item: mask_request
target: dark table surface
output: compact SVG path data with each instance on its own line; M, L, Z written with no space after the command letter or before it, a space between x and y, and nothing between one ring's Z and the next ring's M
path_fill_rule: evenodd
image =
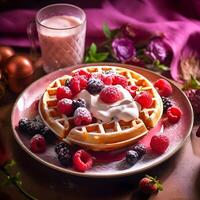
M196 137L196 131L200 123L199 119L195 123L190 137L182 148L172 157L160 165L142 174L120 178L106 179L83 178L70 176L54 170L42 165L25 153L15 141L11 128L11 121L10 121L12 109L17 96L10 92L7 92L3 99L0 100L0 124L1 136L9 148L12 152L13 157L16 161L16 171L20 171L24 188L40 200L82 200L89 199L96 200L101 199L108 200L133 200L137 199L166 200L200 200L200 138ZM140 178L146 174L157 176L163 184L164 190L156 195L147 196L140 193L137 188ZM0 200L25 200L26 198L13 187L0 187ZM3 178L2 173L0 175L0 182Z

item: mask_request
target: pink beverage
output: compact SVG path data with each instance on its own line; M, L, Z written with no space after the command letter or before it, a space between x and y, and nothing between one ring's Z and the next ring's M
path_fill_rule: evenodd
M80 64L83 60L84 53L85 39L86 25L84 12L79 8L71 5L65 4L56 4L45 7L41 10L37 17L39 22L37 24L37 28L42 55L43 65L44 70L48 73L53 71L57 69L73 65Z

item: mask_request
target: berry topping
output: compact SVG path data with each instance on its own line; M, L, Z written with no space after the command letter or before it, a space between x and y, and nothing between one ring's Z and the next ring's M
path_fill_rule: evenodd
M118 88L114 86L107 86L109 87L105 87L101 92L100 95L100 99L104 102L109 104L110 103L114 103L118 101L122 98L122 94Z
M38 134L34 135L31 139L30 146L31 151L35 153L43 153L46 149L46 143L45 139L42 135Z
M91 113L87 110L88 109L84 107L80 107L76 109L74 113L74 122L76 126L77 124L77 126L90 124L92 122L92 118Z
M149 92L143 91L145 92L141 92L135 96L135 101L136 101L144 108L149 108L151 107L153 103L152 96Z
M84 99L81 98L73 100L72 104L73 106L74 111L75 110L80 107L86 107L86 101Z
M182 115L182 112L180 108L175 106L171 106L173 107L168 108L167 113L168 120L173 123L177 123L180 119Z
M121 75L116 74L116 75L113 76L113 83L111 84L116 85L118 85L116 84L123 86L125 89L128 85L128 81L127 78Z
M146 153L146 147L142 144L138 144L134 146L133 149L133 150L137 152L140 158Z
M59 112L68 116L71 116L73 114L73 110L72 101L71 99L63 98L65 99L61 99L57 104L57 108Z
M66 98L71 99L72 97L72 93L69 87L65 86L60 86L62 87L57 88L56 96L58 100L60 100L64 98Z
M104 88L104 84L101 80L93 78L92 78L90 79L89 79L88 83L87 88L86 88L89 93L94 95L100 93L103 88Z
M72 156L73 156L69 145L63 142L60 142L60 143L56 145L55 150L55 151L57 154L58 159L63 166L68 166L72 164Z
M70 149L70 147L67 143L63 142L58 142L60 143L56 144L55 148L55 152L58 154L60 153L58 152L62 149Z
M133 150L130 150L126 152L126 162L131 166L132 166L139 160L139 156L137 152Z
M128 90L132 97L135 97L136 95L136 91L138 90L138 86L132 85L128 86L125 88Z
M103 74L102 76L102 80L105 85L112 85L113 83L114 74Z
M165 152L169 145L169 140L167 136L163 135L154 135L151 139L150 144L152 151L157 154L161 154Z
M141 191L147 194L151 194L156 193L163 190L162 186L158 180L157 179L150 176L146 175L146 177L142 178L139 183L139 187Z
M68 85L69 85L69 87L71 90L73 94L74 95L78 94L81 90L86 88L87 86L87 78L86 80L85 76L76 76L72 78L71 78Z
M73 156L73 165L75 169L76 170L81 172L85 172L85 171L90 169L91 167L92 169L93 163L93 159L91 155L84 150L80 149L82 150L78 150Z
M162 96L167 97L171 95L172 93L172 88L171 84L166 80L164 79L161 79L157 80L154 84L154 86L157 90L161 97Z
M79 70L75 72L73 76L86 76L84 77L88 80L91 76L92 75L88 72L82 69L79 69Z
M163 111L166 112L168 108L172 106L172 104L169 98L165 97L160 97L162 98L163 106Z
M41 132L44 128L45 126L42 121L36 120L37 119L32 120L26 119L21 119L18 124L19 126L20 131L21 131L28 134L33 135L40 133L41 133Z

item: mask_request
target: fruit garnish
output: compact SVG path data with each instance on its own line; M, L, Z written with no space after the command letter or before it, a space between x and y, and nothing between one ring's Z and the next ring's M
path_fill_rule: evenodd
M168 108L167 113L168 120L173 123L177 123L180 119L182 115L182 112L180 108L175 106L171 106L173 107Z
M163 190L162 186L159 181L156 177L154 178L150 176L146 175L145 177L140 180L139 185L140 190L145 193L149 194L153 194Z
M74 124L78 126L82 125L86 125L91 123L92 122L92 118L91 113L87 110L88 109L84 107L80 107L76 109L74 113Z
M66 115L66 116L70 116L72 115L74 110L72 105L72 101L71 99L63 98L65 99L61 99L57 104L57 108L59 112Z
M72 97L72 92L69 87L65 86L60 86L62 87L57 88L56 94L56 98L59 100L64 99L62 98L66 98L71 99Z
M163 104L163 112L166 112L168 108L169 108L173 105L172 104L169 98L165 97L161 97Z
M132 150L136 151L138 154L140 159L144 154L145 154L147 150L146 151L146 147L142 144L135 144L137 145L133 146Z
M82 69L80 69L74 73L73 76L86 76L84 77L88 80L91 76L92 75L88 72Z
M103 81L105 85L112 85L113 84L113 80L114 74L102 74L102 81Z
M82 150L79 150L76 152L75 153L73 156L73 165L74 169L81 172L85 172L85 171L90 169L91 167L92 169L93 163L93 159L91 155L87 152L85 150L81 149Z
M167 80L163 79L161 79L157 80L154 84L154 86L157 90L161 97L162 96L167 97L171 95L173 90L172 91L172 87L171 85Z
M139 159L139 155L136 151L132 150L128 150L126 153L126 162L131 166L133 166Z
M111 84L116 85L120 85L124 87L125 89L128 85L128 81L126 77L121 75L115 74L113 76L113 83Z
M126 88L134 99L135 95L136 97L136 91L138 90L138 86L134 85L129 85L131 86L127 86Z
M87 78L86 80L85 76L81 75L83 76L75 76L71 78L68 84L68 85L71 90L73 95L74 95L78 94L81 90L86 88L87 86Z
M42 135L38 134L34 135L31 139L30 144L30 148L32 152L37 153L43 153L46 149L46 143L45 139Z
M141 92L135 96L135 101L136 101L144 108L150 108L152 106L153 102L152 96L149 92L143 91L145 92Z
M150 146L153 152L157 154L161 154L165 152L169 145L169 140L167 136L163 135L156 135L152 136L150 143Z
M100 93L101 91L105 86L103 82L101 80L93 78L90 78L88 81L87 88L86 88L89 93L94 95Z
M60 142L60 143L56 145L55 150L56 153L59 161L63 166L70 166L72 163L72 153L70 148L69 145L63 142Z
M75 110L80 107L86 107L86 101L84 99L81 98L73 100L72 104L73 106L74 111Z

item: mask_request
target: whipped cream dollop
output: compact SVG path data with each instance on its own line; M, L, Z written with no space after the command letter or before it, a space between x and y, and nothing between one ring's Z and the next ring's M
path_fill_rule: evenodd
M125 89L120 85L116 85L115 87L117 87L122 94L122 96L121 100L111 104L107 104L105 103L101 100L99 95L94 95L90 94L87 90L82 90L77 96L77 98L81 98L85 99L87 106L87 107L92 114L95 118L104 122L110 121L114 118L125 121L126 122L133 120L139 117L139 110L141 109L140 105L136 102L134 100L128 91Z

